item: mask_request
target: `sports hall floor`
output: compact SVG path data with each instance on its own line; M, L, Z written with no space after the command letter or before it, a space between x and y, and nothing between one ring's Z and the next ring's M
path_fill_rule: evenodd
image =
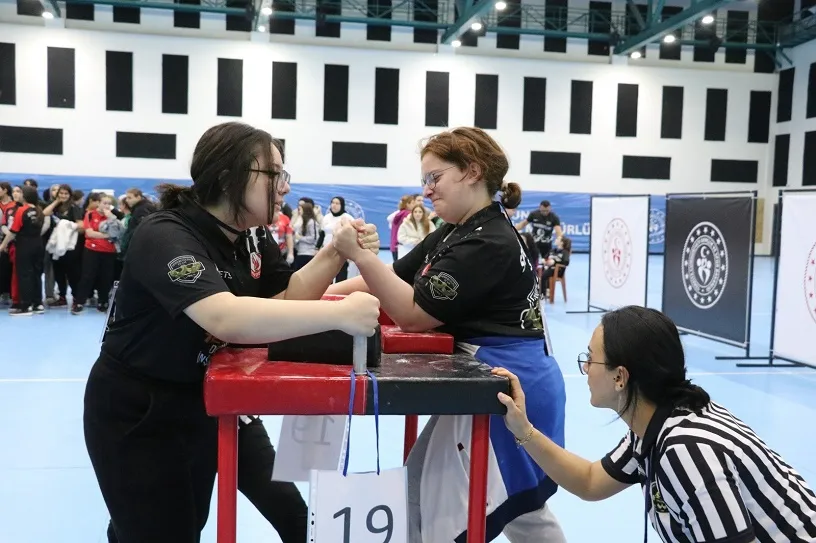
M4 338L0 359L0 543L103 543L107 517L85 450L82 432L82 400L86 375L97 354L103 316L95 312L73 317L65 310L53 310L42 316L10 318L7 314L0 314L0 337ZM816 371L809 369L739 369L731 361L715 361L715 355L739 354L738 349L687 335L685 341L690 377L710 392L712 396L752 426L760 436L816 486L816 434L813 430L816 417ZM547 306L547 316L556 356L563 369L568 391L567 448L589 459L597 459L617 444L626 427L609 412L591 408L585 378L577 372L576 355L583 351L600 314L568 315L558 292L555 306ZM633 543L643 540L643 500L639 489L631 488L606 502L584 503L560 490L550 503L562 523L569 542ZM757 256L754 275L753 348L757 355L768 351L773 281L773 259ZM352 428L351 469L358 472L375 469L373 418L355 418ZM270 542L280 541L264 519L239 495L239 541ZM398 417L381 418L381 456L384 469L401 463L403 421ZM575 255L568 274L570 309L582 309L586 300L587 255ZM649 306L660 308L662 283L662 256L650 257ZM202 542L215 543L215 503ZM264 421L275 442L279 431L280 418L268 417ZM650 529L649 541L659 541Z

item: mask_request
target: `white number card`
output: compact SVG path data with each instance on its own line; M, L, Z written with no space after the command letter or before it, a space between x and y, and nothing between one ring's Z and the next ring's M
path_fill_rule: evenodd
M310 526L309 543L406 543L408 530L407 511L407 470L403 467L394 469L367 473L349 473L346 477L340 471L313 471L310 482L309 512L312 522Z
M344 454L348 437L348 417L344 415L324 415L320 416L286 415L283 419L272 479L277 481L300 482L309 482L311 470L338 470L344 460Z

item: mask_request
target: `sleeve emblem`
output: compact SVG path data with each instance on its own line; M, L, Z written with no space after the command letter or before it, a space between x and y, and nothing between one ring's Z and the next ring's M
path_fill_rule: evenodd
M169 269L168 275L172 282L178 283L193 284L199 279L205 270L205 266L190 255L185 255L174 258L167 264Z
M459 283L450 275L444 272L440 272L429 279L429 286L432 297L438 300L454 300L458 294Z

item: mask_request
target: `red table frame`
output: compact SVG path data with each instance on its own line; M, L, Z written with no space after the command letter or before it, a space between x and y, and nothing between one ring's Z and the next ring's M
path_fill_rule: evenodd
M238 416L243 415L342 415L348 413L347 399L350 393L349 366L278 362L271 364L257 362L266 360L266 349L225 349L214 355L205 383L205 401L208 414L218 418L218 470L217 543L236 543L237 523ZM486 514L490 419L490 414L474 414L472 431L467 543L484 543L486 539ZM406 459L417 439L418 417L414 414L405 414L404 455ZM353 414L366 415L367 376L357 376L357 385L353 405Z

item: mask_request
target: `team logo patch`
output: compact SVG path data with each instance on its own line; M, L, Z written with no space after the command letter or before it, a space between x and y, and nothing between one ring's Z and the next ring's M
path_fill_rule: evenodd
M261 255L257 252L252 252L250 255L250 266L251 276L255 279L259 279L261 275L262 260Z
M816 243L813 244L807 257L804 280L805 301L807 305L808 311L812 319L816 322Z
M661 513L665 514L669 512L668 507L663 499L656 482L652 481L650 486L651 488L651 494L652 502L654 506L656 513L660 514Z
M604 233L603 248L603 259L604 271L607 282L614 288L619 288L625 284L629 276L632 263L632 248L630 231L625 222L616 217L609 222Z
M444 272L440 272L429 279L429 286L432 297L438 300L454 300L458 294L459 284L452 276Z
M168 275L173 282L189 284L193 284L198 280L205 270L204 265L194 257L190 255L185 255L174 258L167 264L169 269Z
M691 302L700 309L708 309L714 306L720 299L726 287L728 272L728 252L725 239L719 229L710 222L704 221L693 227L688 235L683 247L682 266L682 278L685 291Z

